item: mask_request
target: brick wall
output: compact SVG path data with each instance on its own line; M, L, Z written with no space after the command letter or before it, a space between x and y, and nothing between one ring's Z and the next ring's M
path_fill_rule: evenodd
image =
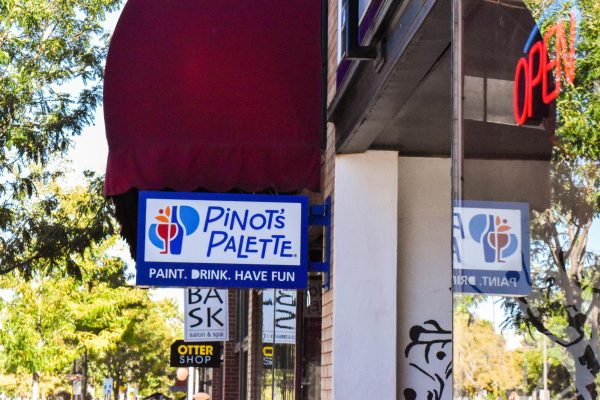
M321 393L321 400L329 400L333 398L333 384L332 380L333 358L333 299L334 255L332 250L331 259L331 289L323 293L322 304L322 320ZM328 50L327 105L329 106L335 95L336 89L337 51L338 19L338 0L329 0L328 5ZM332 123L327 125L327 145L323 160L323 198L332 197L332 217L334 210L334 202L333 190L334 186L335 148L335 128ZM334 230L332 225L331 243L333 243Z
M225 342L223 352L223 364L219 375L220 385L214 377L213 386L213 400L239 400L239 394L238 389L239 373L238 353L235 352L236 322L236 290L230 289L228 292L228 300L229 314L228 318L229 324L229 341Z
M223 371L224 365L220 368L212 368L211 371L211 398L215 400L222 400L223 398L222 381L223 383Z

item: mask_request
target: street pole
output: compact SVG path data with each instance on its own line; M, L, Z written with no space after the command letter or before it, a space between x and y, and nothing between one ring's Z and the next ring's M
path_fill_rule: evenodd
M547 338L545 335L543 338L543 384L544 396L544 400L549 400L549 396L547 396L548 391L547 378L548 369L547 368Z
M523 396L527 397L527 361L524 354L523 374Z

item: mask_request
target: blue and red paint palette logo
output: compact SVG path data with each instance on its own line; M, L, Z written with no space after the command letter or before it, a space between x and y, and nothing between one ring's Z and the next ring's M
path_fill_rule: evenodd
M197 211L193 207L187 206L169 206L159 210L159 215L155 216L156 223L151 224L148 231L148 236L151 243L157 248L161 250L160 254L180 255L182 251L184 238L193 234L200 224L200 217Z
M484 260L487 263L504 263L506 258L514 254L518 248L518 239L517 235L511 232L512 227L508 223L507 219L500 217L502 216L491 214L476 214L469 222L469 232L475 241L481 245L483 250Z

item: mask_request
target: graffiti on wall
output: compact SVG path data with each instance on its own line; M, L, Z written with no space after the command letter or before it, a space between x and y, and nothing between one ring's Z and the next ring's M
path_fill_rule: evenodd
M404 400L418 400L422 399L433 400L442 400L444 393L451 393L452 355L452 334L450 330L443 329L436 320L429 320L420 325L413 325L409 332L410 341L405 350L405 355L410 367L420 371L428 385L417 388L410 387L404 388Z

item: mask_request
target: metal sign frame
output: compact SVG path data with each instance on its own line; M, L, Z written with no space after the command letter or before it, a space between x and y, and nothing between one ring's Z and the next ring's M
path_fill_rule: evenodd
M529 203L484 201L459 201L454 203L453 218L453 291L458 294L464 293L469 294L483 294L509 296L526 296L531 292L530 261ZM520 270L495 269L484 266L480 268L475 267L463 268L456 265L456 252L462 250L462 245L455 235L463 230L470 230L469 226L458 227L456 222L457 210L462 209L481 209L491 214L484 217L488 218L495 211L517 211L520 215L520 229L519 233L520 247L520 254L516 256L521 260ZM471 232L465 232L464 237Z
M307 196L200 193L190 192L143 192L139 192L138 233L136 262L137 266L136 284L143 286L166 287L201 287L224 288L266 288L303 289L307 287L308 279L308 201ZM165 257L165 261L146 260L147 236L151 225L147 223L148 202L153 200L172 201L176 204L197 204L201 202L212 204L248 205L253 204L280 204L283 213L284 205L300 205L300 221L296 221L299 230L298 234L300 250L291 265L248 263L243 257L235 262L178 262L175 257ZM195 216L201 219L206 216ZM196 242L191 246L198 246Z

